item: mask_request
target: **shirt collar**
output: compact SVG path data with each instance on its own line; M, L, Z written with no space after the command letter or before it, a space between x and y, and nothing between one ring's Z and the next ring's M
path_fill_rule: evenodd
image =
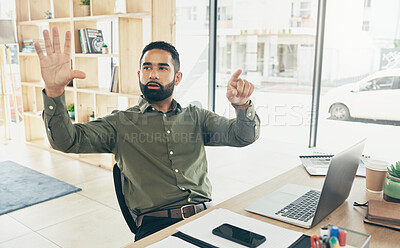
M140 108L141 113L145 113L146 111L147 110L153 108L153 106L145 99L144 99L143 95L141 95L138 102L139 110ZM182 108L180 104L174 99L173 98L171 105L171 111L176 111L174 112L178 113L182 111Z

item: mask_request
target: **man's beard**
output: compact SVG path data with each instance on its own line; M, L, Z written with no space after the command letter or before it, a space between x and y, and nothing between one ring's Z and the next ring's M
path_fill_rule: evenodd
M154 81L150 81L145 84L142 84L140 80L139 80L141 92L145 98L146 99L150 101L162 101L169 97L173 94L175 83L175 77L174 80L170 83L164 86L159 83ZM149 89L148 86L151 83L156 84L160 87L157 89Z

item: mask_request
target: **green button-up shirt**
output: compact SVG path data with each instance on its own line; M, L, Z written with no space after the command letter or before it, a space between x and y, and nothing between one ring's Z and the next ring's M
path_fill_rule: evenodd
M53 148L68 153L113 153L120 169L125 178L123 185L123 191L128 207L137 215L147 212L178 207L191 203L200 203L206 201L211 201L211 184L207 176L208 169L204 145L241 147L253 143L259 136L259 129L260 121L252 104L250 108L236 110L237 119L227 119L207 110L190 105L184 109L173 99L171 110L165 113L159 111L143 98L139 99L139 104L124 111L115 110L109 115L91 122L72 124L67 112L64 94L55 98L48 98L43 90L44 108L43 116L49 141Z

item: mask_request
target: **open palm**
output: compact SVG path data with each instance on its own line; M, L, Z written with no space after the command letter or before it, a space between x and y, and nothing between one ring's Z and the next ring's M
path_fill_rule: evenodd
M58 29L54 26L52 30L53 36L53 45L50 39L48 30L44 30L43 34L45 42L47 56L44 55L42 50L37 42L35 44L35 49L39 57L42 77L45 83L46 91L63 92L64 88L72 79L77 78L81 79L85 78L85 73L81 71L71 69L70 51L71 49L71 35L69 31L67 31L65 37L65 42L64 51L65 52L61 53Z

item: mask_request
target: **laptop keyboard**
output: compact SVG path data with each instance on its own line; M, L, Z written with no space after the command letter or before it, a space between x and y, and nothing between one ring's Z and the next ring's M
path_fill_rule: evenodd
M276 215L280 215L289 218L297 220L306 222L312 218L314 216L319 199L320 195L320 191L311 190L306 193L294 201L277 212Z

